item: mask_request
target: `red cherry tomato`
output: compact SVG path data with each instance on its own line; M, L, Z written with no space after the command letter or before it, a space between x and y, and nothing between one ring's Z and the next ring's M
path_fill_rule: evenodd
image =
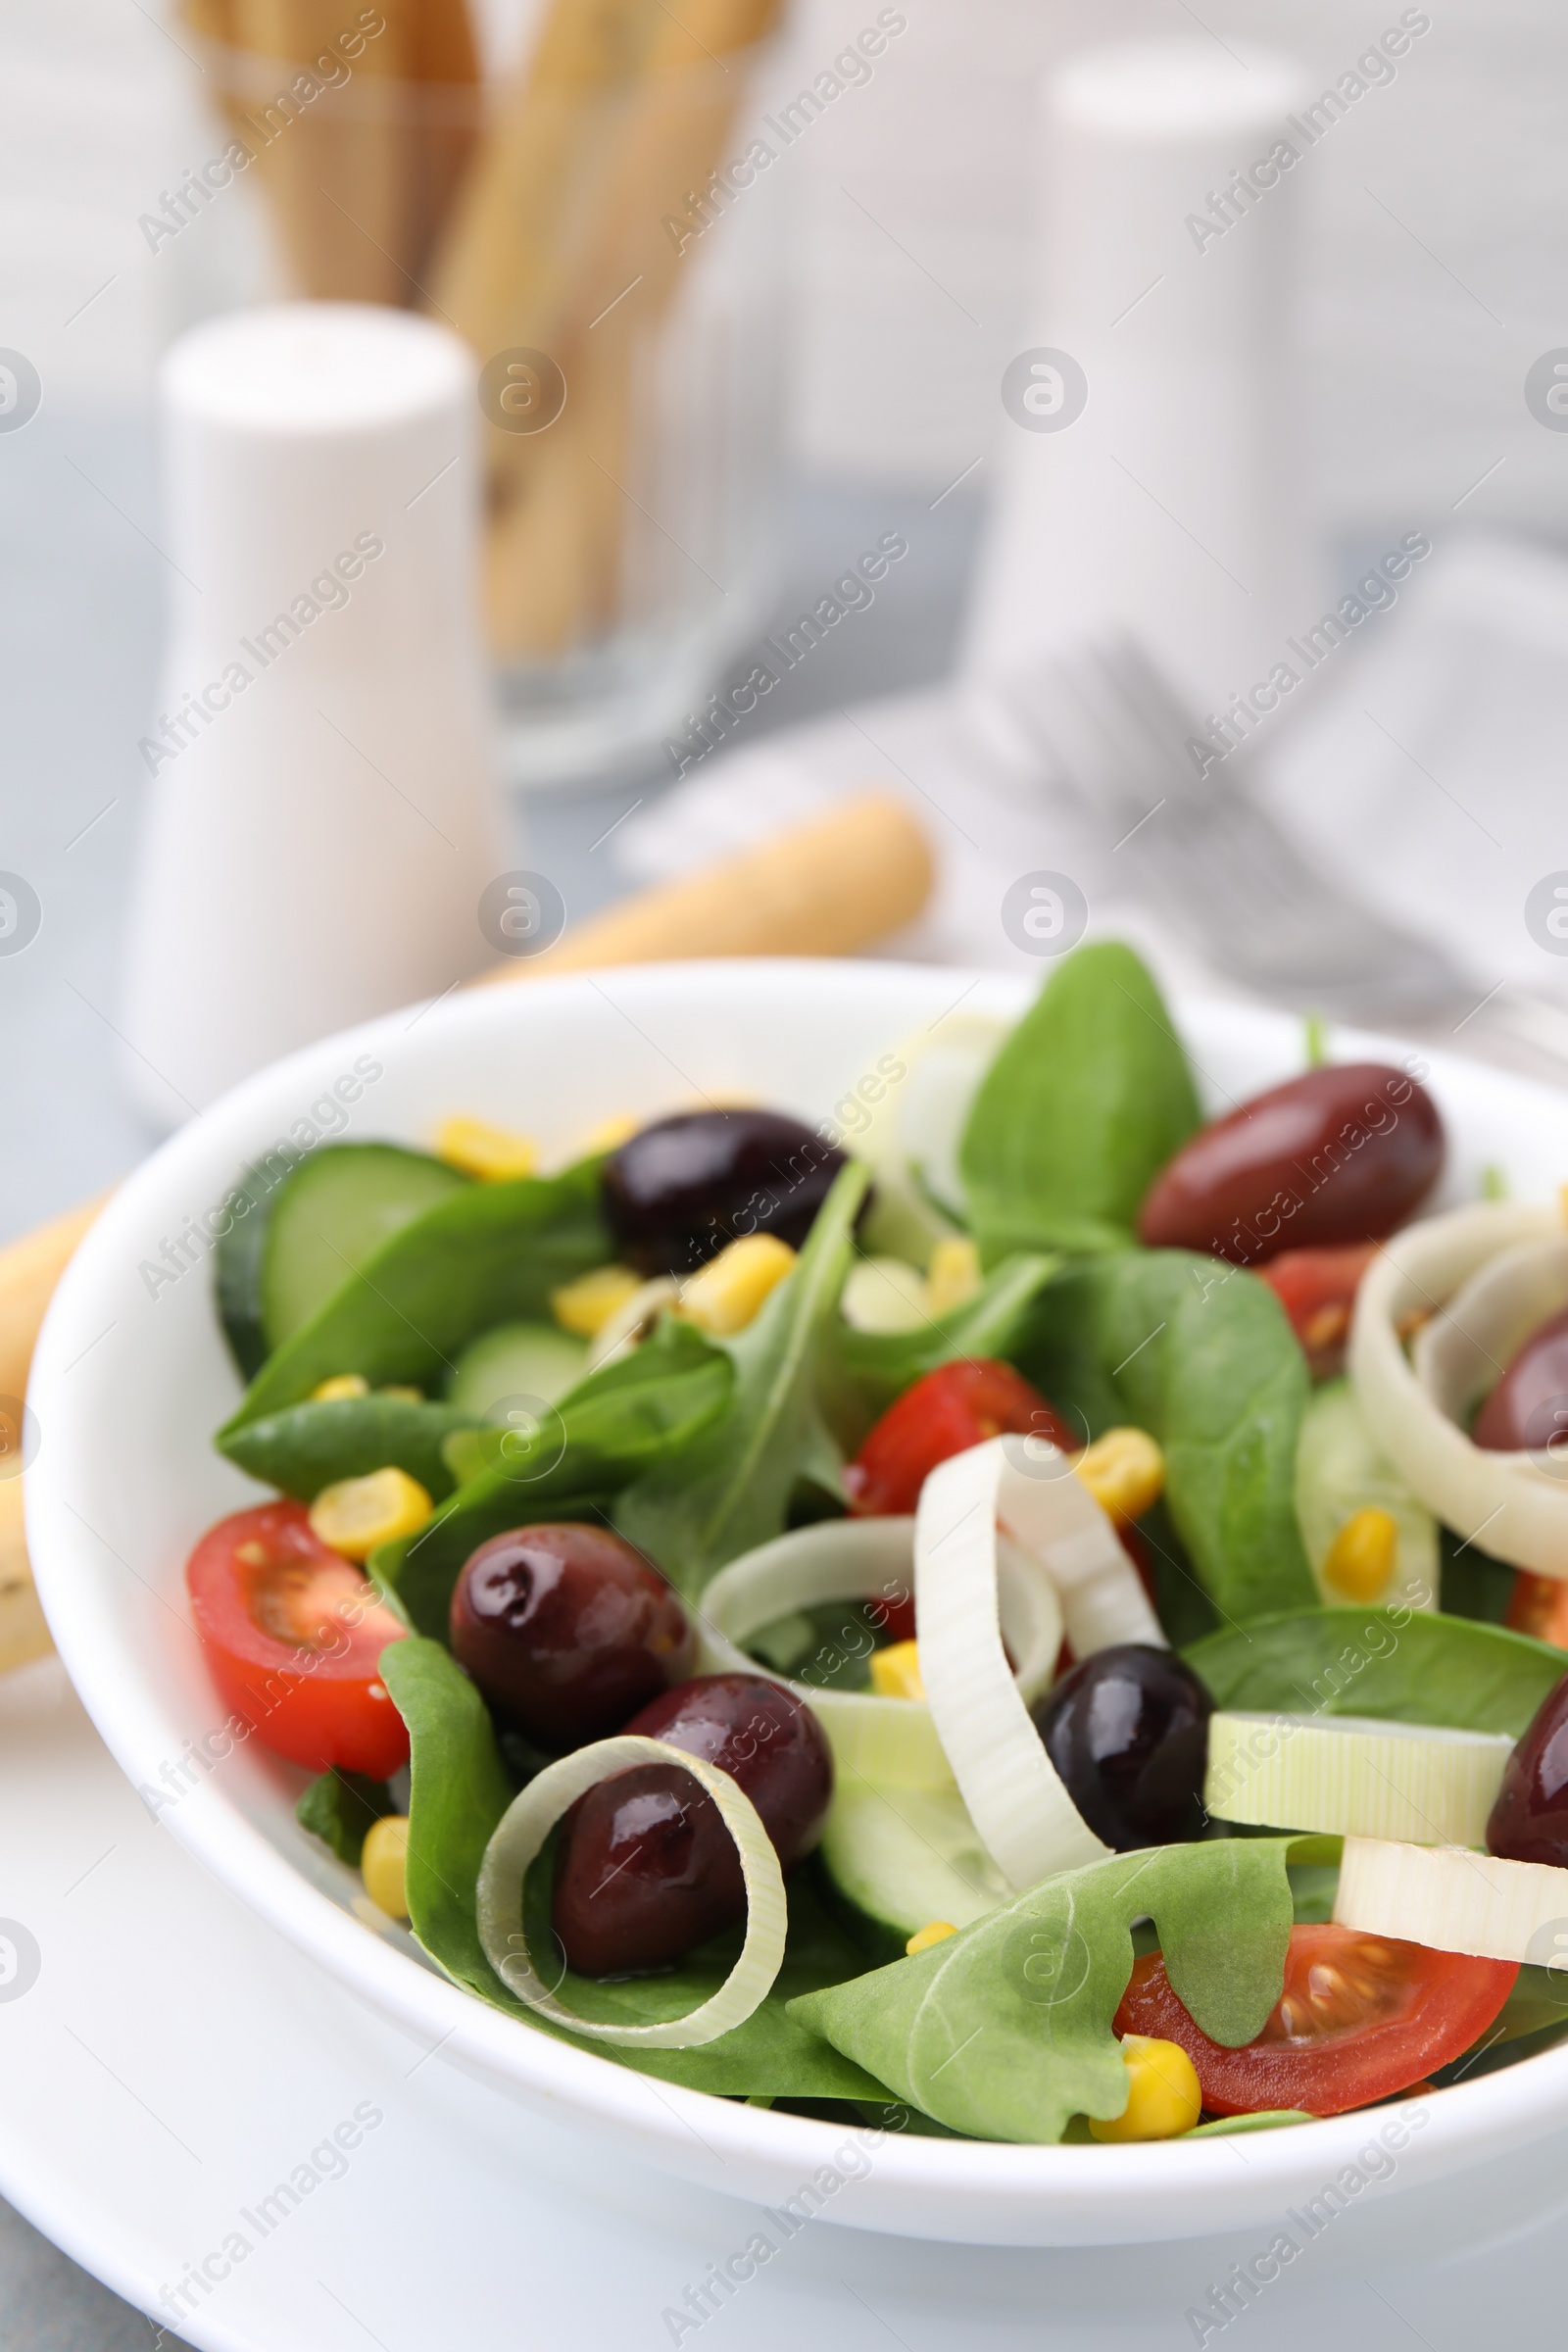
M273 1751L318 1771L334 1766L383 1780L409 1761L409 1735L379 1676L379 1653L408 1630L385 1604L375 1599L368 1577L315 1536L303 1503L282 1500L225 1518L207 1532L191 1553L186 1574L197 1628L215 1682L226 1704Z
M950 1362L923 1376L899 1397L872 1429L844 1478L856 1515L888 1516L913 1513L925 1477L942 1462L1003 1433L1038 1434L1068 1451L1077 1451L1084 1440L1061 1420L1042 1395L1005 1361L980 1359Z
M1517 1571L1504 1621L1506 1628L1529 1636L1568 1651L1568 1581L1525 1570Z
M1260 1278L1275 1292L1308 1359L1314 1379L1329 1380L1342 1370L1357 1289L1380 1245L1373 1243L1334 1246L1288 1250L1256 1269Z
M1517 1964L1449 1954L1334 1925L1298 1926L1292 1930L1281 1997L1256 2039L1236 2050L1216 2044L1200 2032L1171 1987L1159 1952L1138 1960L1114 2021L1117 2034L1138 2034L1178 2041L1187 2051L1199 2076L1205 2110L1220 2116L1292 2108L1322 2116L1346 2112L1408 2088L1469 2048L1496 2017L1518 1975Z

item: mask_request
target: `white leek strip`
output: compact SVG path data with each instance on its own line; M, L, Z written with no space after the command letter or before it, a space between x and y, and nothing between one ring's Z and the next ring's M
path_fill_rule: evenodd
M1169 1646L1156 1614L1110 1517L1072 1471L1072 1458L1043 1437L1008 1435L973 1450L991 1458L996 1516L1005 1534L1045 1566L1061 1598L1065 1635L1079 1660L1112 1644L1131 1643Z
M1481 1845L1514 1742L1505 1735L1349 1717L1280 1716L1219 1711L1210 1718L1204 1806L1210 1814L1233 1823L1436 1845Z
M1102 1858L1108 1850L1083 1821L1054 1766L1007 1669L999 1617L999 1513L1064 1594L1070 1640L1075 1611L1080 1626L1100 1629L1102 1642L1148 1638L1129 1608L1096 1606L1091 1574L1098 1547L1088 1540L1086 1512L1097 1516L1119 1552L1109 1522L1054 1447L1042 1447L1038 1480L1017 1466L1026 1441L1001 1437L941 1463L925 1480L916 1519L915 1559L916 1611L922 1674L933 1720L968 1811L989 1852L1013 1886L1022 1889L1056 1872Z
M1568 1956L1568 1869L1502 1859L1454 1847L1427 1847L1348 1837L1345 1843L1334 1912L1335 1922L1357 1931L1421 1944L1433 1949L1491 1959L1550 1966Z
M1428 1393L1405 1354L1400 1333L1413 1321L1439 1315L1486 1262L1517 1246L1561 1238L1561 1223L1552 1208L1484 1203L1420 1222L1392 1238L1364 1275L1357 1297L1348 1353L1350 1373L1374 1436L1421 1502L1467 1540L1512 1565L1568 1578L1568 1479L1553 1475L1529 1454L1479 1449Z
M760 1672L782 1683L813 1710L827 1734L840 1774L859 1776L880 1788L933 1788L952 1786L953 1773L926 1701L885 1697L867 1690L836 1690L794 1681L760 1664L743 1648L750 1636L794 1611L836 1601L874 1600L913 1590L915 1521L907 1516L821 1522L794 1531L731 1562L706 1589L701 1600L699 1673ZM1017 1660L1016 1685L1025 1707L1050 1688L1062 1637L1062 1613L1054 1589L1030 1562L1004 1544L1000 1560L1001 1621L1012 1656Z
M509 1989L544 2017L585 2037L640 2048L693 2048L714 2040L751 2017L773 1985L784 1956L788 1908L778 1857L757 1810L730 1774L661 1740L624 1734L589 1745L546 1767L514 1800L489 1840L478 1877L476 1914L481 1944L490 1963ZM674 1764L692 1775L712 1798L739 1852L748 1903L747 1928L740 1957L718 1991L682 2018L646 2026L588 2020L558 2001L533 1966L523 1923L523 1891L527 1873L556 1822L587 1788L630 1766L653 1762Z
M1559 1232L1555 1238L1516 1244L1487 1260L1452 1294L1444 1310L1419 1330L1410 1353L1417 1381L1443 1413L1461 1426L1530 1335L1568 1305L1568 1240Z
M833 1109L847 1147L873 1166L876 1178L862 1235L862 1246L925 1264L934 1246L956 1228L933 1206L919 1179L924 1178L939 1200L962 1201L963 1192L956 1155L973 1097L1011 1025L995 1017L959 1014L913 1032L878 1061L873 1108L865 1110L870 1094L847 1095Z

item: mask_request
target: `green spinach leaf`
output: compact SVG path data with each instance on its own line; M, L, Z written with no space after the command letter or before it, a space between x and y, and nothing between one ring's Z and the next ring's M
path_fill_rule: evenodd
M1243 1628L1222 1630L1189 1646L1183 1653L1221 1708L1264 1712L1346 1714L1521 1736L1540 1705L1568 1671L1568 1655L1552 1646L1497 1627L1434 1612L1316 1607L1255 1620Z
M438 1644L416 1638L391 1645L381 1656L382 1674L412 1736L412 1788L407 1881L413 1929L427 1952L456 1983L529 2026L641 2072L722 2095L887 2098L884 2085L787 2013L791 1997L837 1980L864 1962L823 1910L808 1873L795 1873L790 1883L790 1936L780 1980L752 2019L714 2042L691 2051L634 2051L582 2040L540 2017L509 1991L485 1959L475 1921L475 1886L486 1843L513 1796L487 1714L475 1689ZM604 1984L567 1974L557 1990L562 2001L597 2021L650 2022L684 2014L716 1989L740 1945L738 1930L658 1976ZM530 1876L530 1934L548 1899L548 1867Z
M470 1552L489 1537L533 1521L603 1517L615 1492L716 1419L725 1406L734 1377L728 1356L690 1325L666 1315L652 1338L633 1353L591 1374L539 1420L531 1435L496 1428L465 1433L464 1446L480 1464L421 1531L376 1550L371 1567L399 1594L418 1631L444 1641L453 1585Z
M823 1368L823 1390L836 1431L848 1446L858 1446L867 1429L911 1383L943 1364L957 1359L1002 1358L1009 1361L1028 1331L1032 1309L1061 1261L1053 1256L1021 1253L1007 1256L993 1269L972 1300L910 1332L875 1334L855 1330L838 1315L830 1319Z
M1033 1006L1004 1042L981 1084L962 1138L959 1161L977 1238L988 1265L1011 1250L1099 1250L1127 1245L1149 1184L1201 1121L1186 1054L1156 984L1138 956L1123 944L1105 943L1078 949L1059 965Z
M252 1477L309 1502L327 1485L392 1465L404 1469L438 1502L450 1494L456 1484L442 1447L449 1435L474 1427L476 1417L448 1405L372 1394L363 1397L306 1401L220 1434L220 1449Z
M305 1790L296 1804L296 1817L305 1829L323 1841L341 1861L355 1868L360 1866L365 1838L374 1822L395 1810L387 1786L358 1773L331 1769L318 1776Z
M828 1320L833 1313L850 1264L854 1222L869 1179L865 1165L852 1161L841 1170L819 1210L797 1263L747 1329L721 1345L734 1366L734 1383L726 1407L687 1445L662 1456L621 1494L613 1516L620 1533L651 1555L680 1591L693 1599L724 1563L784 1531L792 1492L803 1478L840 1493L841 1457L821 1418L815 1384Z
M439 1384L466 1341L497 1322L547 1316L550 1292L613 1254L600 1209L600 1160L594 1158L554 1177L471 1185L403 1226L268 1360L220 1437L307 1398L323 1378L358 1371L373 1387L405 1382L426 1389Z
M1293 1913L1286 1864L1290 1838L1219 1839L1120 1854L1046 1881L921 1954L792 2003L791 2014L887 2083L895 2093L956 2130L978 2137L1026 2142L1055 2142L1072 2115L1111 2119L1125 2108L1128 2081L1111 2023L1134 1965L1132 1923L1152 1914L1172 1986L1205 2034L1225 2046L1238 2047L1258 2034L1280 1992Z
M1166 1450L1168 1514L1204 1590L1223 1615L1240 1619L1311 1601L1316 1595L1296 1510L1296 1455L1311 1387L1305 1361L1277 1298L1255 1275L1184 1251L1127 1250L1077 1262L1044 1291L1019 1364L1060 1409L1083 1416L1094 1436L1120 1420L1148 1429Z

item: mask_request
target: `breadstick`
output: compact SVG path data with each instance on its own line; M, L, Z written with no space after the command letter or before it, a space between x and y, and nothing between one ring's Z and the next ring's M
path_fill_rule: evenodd
M252 148L295 290L308 298L406 303L414 286L405 262L407 191L400 167L402 83L408 73L407 7L393 0L364 14L381 18L383 29L366 36L345 0L232 0L234 44L254 61L245 70L247 100L241 134ZM325 78L312 70L318 58L336 58ZM344 34L363 42L356 55L345 55ZM348 80L331 87L346 66Z

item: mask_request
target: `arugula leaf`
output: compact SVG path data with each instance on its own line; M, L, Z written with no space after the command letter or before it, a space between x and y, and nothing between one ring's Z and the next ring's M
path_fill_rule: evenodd
M474 1427L475 1416L453 1406L372 1394L362 1397L306 1401L220 1434L219 1448L251 1476L304 1501L312 1501L322 1488L341 1479L363 1476L391 1464L403 1469L439 1501L451 1493L456 1482L442 1447L449 1435Z
M355 1869L360 1866L366 1835L376 1820L394 1811L394 1802L386 1785L357 1773L331 1768L313 1781L296 1803L296 1818L306 1830L325 1842L338 1858Z
M848 1443L858 1445L870 1425L912 1383L940 1365L956 1359L1010 1358L1026 1333L1032 1308L1060 1264L1055 1256L1020 1253L1007 1256L994 1268L972 1299L911 1332L873 1334L856 1330L837 1315L831 1319L822 1381L835 1424Z
M1050 1285L1041 1298L1019 1365L1062 1410L1083 1414L1095 1436L1117 1421L1130 1421L1152 1432L1166 1451L1168 1514L1204 1589L1221 1612L1236 1619L1307 1602L1316 1597L1296 1510L1296 1466L1301 1424L1311 1392L1307 1364L1277 1298L1255 1275L1186 1251L1127 1250L1078 1262Z
M500 1428L465 1432L464 1445L481 1463L421 1531L376 1550L371 1568L399 1594L418 1631L445 1641L452 1591L464 1563L480 1543L511 1528L543 1520L603 1518L614 1493L672 1448L681 1446L721 1413L735 1378L728 1357L690 1325L665 1316L653 1337L632 1354L594 1372L564 1396L529 1439Z
M1046 1881L921 1954L791 2003L791 2014L938 2121L972 2136L1026 2142L1055 2142L1072 2115L1113 2119L1126 2107L1127 2077L1111 2023L1134 1965L1133 1921L1152 1914L1172 1985L1202 2031L1224 2046L1239 2047L1258 2034L1280 1993L1293 1912L1285 1862L1292 1838L1212 1839L1117 1855Z
M789 1883L790 1924L785 1963L774 1988L751 2019L716 2041L691 2051L634 2051L580 2039L539 2016L508 1990L485 1959L475 1921L475 1888L485 1846L514 1793L501 1763L489 1717L474 1688L440 1645L415 1636L382 1652L381 1672L412 1736L412 1787L407 1880L412 1925L422 1946L453 1981L529 2026L638 2071L721 2095L887 2098L882 2083L787 2014L788 1999L841 1978L864 1962L824 1912L808 1873L795 1873ZM567 1974L557 1989L562 2001L595 2020L652 2021L684 2014L716 1989L739 1948L739 1929L659 1975L605 1984ZM549 1863L545 1856L529 1881L530 1935L538 1921L542 1948L548 1949Z
M547 1315L549 1292L613 1254L600 1209L601 1160L594 1158L553 1177L468 1186L403 1226L269 1358L220 1438L220 1444L243 1426L307 1398L321 1380L342 1372L360 1372L373 1388L392 1383L433 1386L467 1340L495 1323Z
M1149 1184L1200 1123L1200 1111L1185 1054L1156 984L1138 956L1125 945L1105 943L1078 949L1058 966L1036 1003L1005 1040L980 1086L960 1144L959 1161L977 1238L988 1265L1013 1250L1099 1250L1127 1245Z
M734 1365L734 1386L725 1409L681 1449L665 1454L622 1494L613 1515L619 1533L652 1556L680 1591L692 1599L724 1563L783 1532L792 1492L803 1477L839 1494L842 1459L822 1420L815 1389L816 1362L851 1261L853 1226L870 1176L865 1165L851 1160L833 1181L795 1267L770 1295L755 1321L734 1338L719 1343Z
M1525 1636L1464 1618L1423 1611L1317 1607L1254 1620L1246 1627L1214 1633L1182 1652L1220 1707L1247 1711L1344 1714L1521 1736L1542 1702L1568 1672L1568 1653Z

